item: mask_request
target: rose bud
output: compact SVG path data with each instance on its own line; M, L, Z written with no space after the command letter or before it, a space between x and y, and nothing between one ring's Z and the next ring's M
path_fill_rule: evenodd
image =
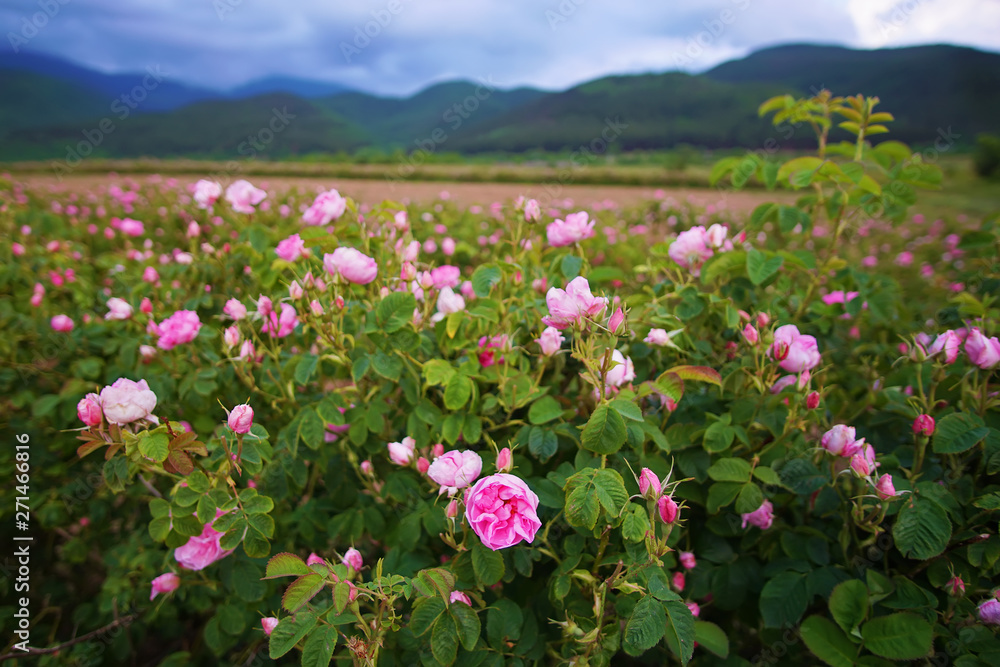
M639 485L640 493L649 500L654 500L660 496L662 491L660 481L655 474L648 468L642 468L639 478Z
M249 432L253 424L254 411L247 403L233 408L228 417L228 425L236 434L244 434Z
M921 414L913 421L913 432L916 434L929 437L933 435L935 431L936 425L934 418L926 414Z
M657 501L657 506L660 518L666 524L672 524L677 520L679 512L678 506L670 496L663 495Z

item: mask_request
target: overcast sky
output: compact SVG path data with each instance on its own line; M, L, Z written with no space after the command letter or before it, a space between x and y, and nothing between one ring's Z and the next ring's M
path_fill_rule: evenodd
M272 74L339 82L359 89L386 94L409 94L439 80L491 78L503 88L525 85L557 90L607 74L679 69L697 72L765 46L793 42L818 42L866 48L950 42L1000 52L1000 0L349 0L0 0L1 49L9 48L12 35L28 38L19 48L63 57L105 72L137 72L158 64L171 78L211 88L228 88ZM34 32L25 23L33 19L44 26ZM51 18L38 13L48 6Z

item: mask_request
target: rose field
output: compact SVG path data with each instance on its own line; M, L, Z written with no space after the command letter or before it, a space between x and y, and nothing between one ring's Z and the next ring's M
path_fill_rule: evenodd
M999 665L1000 543L999 216L925 213L921 193L949 188L932 154L891 140L892 117L871 98L836 98L825 92L809 99L773 98L760 107L776 123L805 124L818 135L814 153L781 159L758 152L717 162L706 206L666 191L639 203L519 197L471 204L442 196L423 202L353 199L348 188L273 187L253 177L112 176L76 190L0 177L0 376L3 656L19 665L665 665ZM729 207L725 197L747 186L757 189L758 206ZM828 137L838 125L854 140Z

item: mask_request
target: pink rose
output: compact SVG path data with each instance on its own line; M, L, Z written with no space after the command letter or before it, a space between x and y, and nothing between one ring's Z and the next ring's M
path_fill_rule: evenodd
M478 454L470 450L463 451L453 450L437 458L431 463L427 473L430 478L441 486L440 493L448 492L449 497L454 495L457 490L470 485L478 478L482 470L482 459Z
M437 311L431 318L431 322L438 322L442 320L449 314L463 311L466 305L465 300L460 294L456 294L450 287L445 287L438 293L437 306Z
M175 549L174 556L181 567L195 571L201 570L215 562L231 554L232 551L222 550L220 542L225 533L215 530L210 523L204 525L202 533L198 536L190 537L186 544Z
M625 314L622 307L617 308L609 319L608 324L608 330L613 333L618 334L622 333L623 325L625 324Z
M177 589L180 583L180 579L176 573L168 572L157 577L152 580L150 602L159 594L164 594L169 593Z
M551 356L558 352L565 338L557 328L550 326L545 329L537 340L541 348L543 356Z
M619 350L614 350L611 358L614 365L605 375L605 379L607 386L611 386L618 387L635 379L635 372L633 363L630 358L625 357Z
M692 552L688 551L684 551L679 553L679 559L680 563L685 569L690 570L695 568L697 563L695 556Z
M821 439L821 444L824 449L837 456L843 456L845 451L856 441L856 428L841 424L834 426L823 435Z
M294 234L278 243L275 251L278 256L285 261L294 262L303 256L306 250L304 241L300 238L299 234Z
M368 284L376 278L378 270L378 266L374 259L365 255L356 249L347 247L339 247L331 254L324 255L324 265L330 275L339 275L349 282L357 284Z
M270 636L274 629L279 623L279 619L275 617L265 617L261 619L262 628L266 636Z
M287 303L282 303L280 317L276 311L271 310L262 326L262 332L270 334L273 337L282 338L291 334L299 323L297 313L294 307Z
M641 494L648 499L654 499L659 497L662 491L661 487L661 483L658 477L648 468L642 468L639 477L639 489Z
M303 215L303 220L307 225L320 226L326 225L342 216L346 209L347 201L335 188L318 195Z
M130 318L133 313L133 308L129 303L122 299L117 297L113 297L106 302L109 311L105 316L105 320L124 320Z
M201 323L196 311L182 310L176 312L158 325L157 329L159 338L157 342L158 347L165 350L169 350L179 344L188 343L196 337L201 327Z
M452 591L450 595L450 603L462 602L467 605L471 606L471 601L467 594L459 591Z
M102 422L103 416L100 399L98 395L93 393L88 393L85 397L78 402L77 409L78 418L88 426L94 426L98 425Z
M446 287L454 288L459 286L461 282L461 273L459 268L451 265L445 265L434 268L430 272L430 276L433 287L439 289Z
M703 226L696 226L679 234L677 238L670 246L668 253L669 257L681 267L690 270L693 276L699 276L701 268L705 261L712 257L714 253L710 245L706 230Z
M945 584L945 589L951 597L960 597L965 594L966 586L961 576L955 575Z
M356 572L358 572L362 569L364 564L362 555L358 550L352 547L347 550L342 559L343 564L351 568Z
M402 466L407 466L413 459L415 450L416 442L414 438L407 436L400 442L392 442L387 445L390 458L393 463Z
M926 414L920 414L913 422L913 433L929 437L934 434L936 425L934 418Z
M242 339L241 335L237 326L233 325L225 329L223 335L224 344L229 348L239 345Z
M994 625L1000 625L1000 601L994 598L990 598L982 602L978 608L978 615L981 621L987 624Z
M237 299L231 298L226 303L223 309L223 313L235 320L243 320L247 315L247 308Z
M651 328L643 342L652 345L664 346L670 344L670 337L667 331L661 328Z
M203 209L207 209L211 208L222 194L222 186L217 182L201 179L195 184L194 189L193 198L199 208Z
M672 497L667 495L661 495L657 501L657 508L660 519L666 524L672 524L677 520L679 513L679 507Z
M510 472L513 467L512 453L509 447L505 447L499 451L496 461L496 467L498 472Z
M157 402L157 398L144 379L136 382L126 378L119 378L113 384L102 389L99 397L102 410L109 423L121 425L148 418L155 407Z
M74 322L70 317L64 314L60 314L51 318L50 325L53 330L64 333L70 332L74 327Z
M861 443L859 449L851 458L850 467L859 477L867 477L876 469L875 459L875 455L873 447L862 439L855 444Z
M749 345L756 345L759 339L759 335L756 329L749 323L745 325L742 333L744 338Z
M247 404L236 405L229 414L227 423L230 429L237 434L244 434L249 433L253 424L254 414L252 407Z
M891 475L886 474L881 476L878 480L875 486L877 496L882 500L888 500L897 496Z
M554 247L567 246L585 239L593 237L596 221L588 221L588 214L583 210L566 216L565 220L558 219L549 224L546 229L548 243Z
M677 591L682 591L686 584L686 577L684 572L678 571L673 574L671 579L672 585Z
M528 199L524 205L524 217L527 222L537 222L540 220L541 214L539 203L534 199Z
M479 480L465 495L466 519L483 544L494 551L512 546L522 541L531 543L541 523L537 516L538 497L519 477L505 473L498 473Z
M596 297L591 293L589 283L583 276L574 279L567 285L565 290L553 287L549 289L546 295L546 302L549 309L549 316L542 319L543 323L561 330L573 325L582 319L598 317L606 308L609 300L605 297Z
M708 229L705 234L705 240L708 246L715 249L723 249L726 243L726 238L729 231L727 225L713 224Z
M993 369L1000 361L1000 340L996 337L987 338L978 328L973 328L969 333L965 342L965 350L973 364L984 370Z
M306 562L307 565L322 564L324 563L324 559L320 556L314 552L311 552L308 556Z
M795 338L789 347L787 356L780 364L781 368L789 372L798 373L811 369L818 365L821 359L816 340L813 336L801 335Z
M946 364L953 364L957 359L961 343L961 340L955 331L949 330L938 336L930 346L927 351L928 357L933 357L939 354L943 354Z
M225 197L232 207L234 211L241 213L251 214L255 212L254 206L255 206L265 199L267 195L266 191L257 188L247 181L242 179L228 186L225 193Z
M144 234L144 224L140 221L129 218L121 219L116 227L124 234L135 237L140 236Z
M746 529L748 524L758 527L762 530L766 530L772 526L774 518L773 506L770 500L764 500L761 506L753 512L742 514L742 528Z

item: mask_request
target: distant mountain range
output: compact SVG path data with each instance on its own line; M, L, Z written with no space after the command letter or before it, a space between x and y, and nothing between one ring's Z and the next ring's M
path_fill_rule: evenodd
M157 70L110 76L53 58L29 54L0 54L0 160L65 158L75 152L107 157L180 156L233 159L252 155L273 158L374 149L383 151L514 152L578 149L583 145L595 151L669 148L683 143L710 148L759 147L772 138L787 148L803 145L809 135L778 136L768 120L758 118L756 108L765 98L782 93L805 95L825 87L840 95L876 95L896 118L887 137L921 145L933 144L941 132L950 132L960 145L972 145L976 133L1000 131L1000 55L963 47L940 45L865 51L832 46L788 45L764 49L696 76L677 72L605 77L557 93L528 88L502 90L484 82L461 81L437 84L407 98L382 97L349 89L339 84L275 76L226 91L214 91L173 81Z

